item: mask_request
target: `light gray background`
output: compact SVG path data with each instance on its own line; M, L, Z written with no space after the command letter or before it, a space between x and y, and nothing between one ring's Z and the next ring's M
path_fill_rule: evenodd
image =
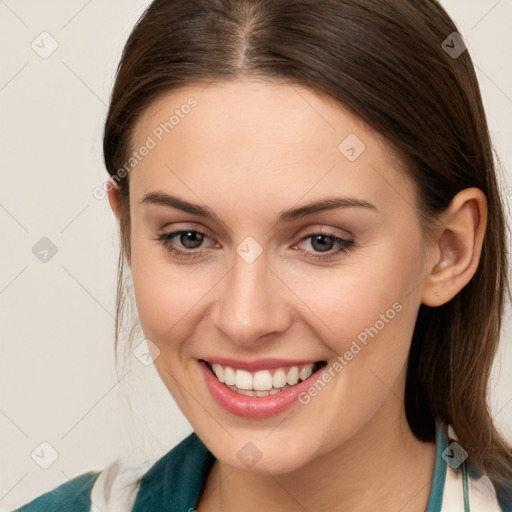
M86 471L102 469L120 454L135 461L154 460L192 431L151 366L146 367L133 358L131 368L118 376L114 367L113 336L118 237L115 221L106 199L96 200L91 191L106 180L101 151L102 129L115 69L128 34L149 1L137 0L0 0L1 65L0 70L1 149L0 226L2 237L0 245L0 318L2 334L0 349L0 511L9 510ZM457 23L476 64L493 138L505 171L503 187L508 198L512 198L507 169L512 168L512 67L509 60L512 43L512 0L446 0L442 2ZM508 304L501 347L494 369L490 401L498 428L512 443L512 363L510 309ZM59 251L44 264L31 250L41 238L48 237ZM44 60L30 45L42 52L51 50L51 38L39 35L46 30L59 45L57 50ZM40 444L47 441L59 455L47 470L39 466L51 461L52 450Z

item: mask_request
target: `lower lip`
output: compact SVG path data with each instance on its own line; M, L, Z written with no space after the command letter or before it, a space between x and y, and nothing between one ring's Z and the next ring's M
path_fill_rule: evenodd
M276 394L262 397L242 395L230 389L225 385L219 381L209 368L204 362L198 361L200 368L210 392L217 402L226 410L235 415L250 418L265 418L273 416L283 412L298 400L299 395L310 387L312 382L311 377L316 381L319 371L315 372L307 379L299 383Z

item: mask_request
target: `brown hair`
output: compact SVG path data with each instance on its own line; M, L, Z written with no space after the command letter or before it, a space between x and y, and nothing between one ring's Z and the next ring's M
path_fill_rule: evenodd
M487 396L490 372L499 341L506 291L509 295L506 229L504 207L499 190L494 155L476 74L468 50L455 59L441 44L458 29L443 8L433 0L156 0L150 5L130 35L119 66L104 132L104 159L111 177L128 160L134 125L148 105L167 92L187 84L247 76L270 80L286 80L324 92L350 109L390 142L405 163L404 169L415 184L418 195L418 214L427 237L437 217L459 191L472 186L481 189L488 199L488 221L479 265L473 278L453 299L438 307L420 306L410 350L405 395L406 416L414 435L421 440L434 440L436 418L452 425L472 467L486 471L501 500L512 499L512 451L496 430L488 407ZM123 261L131 262L128 176L118 180L121 198L119 278L117 299L116 348L126 300L123 291Z

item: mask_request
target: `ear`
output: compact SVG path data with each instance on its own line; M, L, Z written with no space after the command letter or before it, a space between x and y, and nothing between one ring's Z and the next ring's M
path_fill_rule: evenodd
M113 182L109 181L107 185L107 192L110 205L113 212L118 222L119 222L120 218L120 212L121 206L119 193L119 189Z
M475 273L479 263L487 221L487 199L482 190L473 187L462 190L452 200L449 206L441 217L442 230L435 243L435 250L430 252L436 256L434 261L429 261L430 272L423 283L422 294L422 303L428 306L435 307L446 303L458 293L471 279Z

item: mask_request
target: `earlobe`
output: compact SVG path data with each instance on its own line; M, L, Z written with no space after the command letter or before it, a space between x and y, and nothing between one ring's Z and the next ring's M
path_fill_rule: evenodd
M115 216L118 221L120 220L120 205L119 188L112 183L110 181L108 184L107 191L109 202L112 210Z
M437 261L429 263L431 270L423 284L422 295L422 303L428 306L437 307L449 301L469 282L475 273L480 259L487 220L487 201L484 193L479 188L469 188L458 193L453 199L448 209L443 215L443 230L437 241L437 254L441 254Z

